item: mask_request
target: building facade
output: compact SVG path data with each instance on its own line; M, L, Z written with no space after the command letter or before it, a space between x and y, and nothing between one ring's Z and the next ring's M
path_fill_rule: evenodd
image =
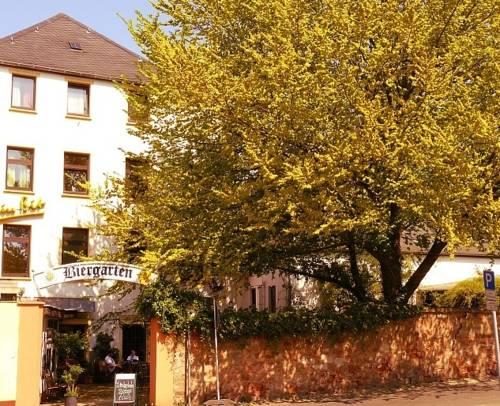
M41 299L46 303L44 326L67 332L76 331L83 332L107 314L124 312L119 321L105 323L99 328L115 336L114 344L122 355L141 340L141 356L145 356L145 329L137 322L131 309L134 293L120 300L106 293L112 282L70 282L39 289L32 276L77 260L75 254L92 256L109 243L93 233L93 226L101 221L90 207L89 189L102 185L108 175L124 177L126 169L126 152L139 152L142 147L139 141L128 134L130 127L126 97L113 82L124 77L135 81L138 56L68 16L60 14L0 40L0 223L2 248L0 252L0 300L9 301L19 297Z

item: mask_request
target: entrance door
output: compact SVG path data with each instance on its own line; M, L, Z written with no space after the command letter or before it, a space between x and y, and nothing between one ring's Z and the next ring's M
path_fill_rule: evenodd
M135 324L133 325L125 325L122 327L123 331L123 359L125 360L133 349L138 356L140 361L145 361L146 351L146 331L144 326Z

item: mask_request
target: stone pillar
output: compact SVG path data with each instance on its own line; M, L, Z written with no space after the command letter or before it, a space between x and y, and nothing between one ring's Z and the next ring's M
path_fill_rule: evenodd
M43 302L18 302L19 314L19 336L17 376L16 405L38 405L40 401L40 395L41 373L43 317Z
M157 320L152 320L150 326L149 348L150 356L150 402L155 406L174 406L174 367L175 345L174 340L163 334L160 330L160 326Z
M0 313L2 320L2 328L0 331L0 353L2 361L0 363L0 406L11 406L15 405L16 394L19 345L19 308L15 302L0 302Z

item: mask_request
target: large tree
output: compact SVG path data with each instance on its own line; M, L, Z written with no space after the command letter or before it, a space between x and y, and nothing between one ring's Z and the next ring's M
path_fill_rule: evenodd
M120 255L132 255L134 260L173 279L196 284L214 276L240 278L273 270L330 282L345 289L360 301L373 299L367 287L369 275L378 274L385 302L407 301L443 250L465 245L498 252L500 241L498 94L499 85L498 2L493 0L161 0L154 3L155 14L148 16L139 15L129 28L148 60L141 65L143 85L125 84L132 106L146 119L137 121L137 135L149 146L138 174L144 183L140 191L116 181L100 205L107 222L106 232L116 236ZM403 254L407 243L422 251L422 261L406 275Z

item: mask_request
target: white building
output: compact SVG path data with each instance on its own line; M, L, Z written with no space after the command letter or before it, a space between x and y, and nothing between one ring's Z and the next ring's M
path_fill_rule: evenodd
M108 174L125 176L125 151L140 152L141 146L137 139L128 135L129 123L126 98L113 83L124 75L131 80L135 79L138 56L75 20L63 14L58 15L0 40L0 224L2 248L0 252L0 300L14 300L17 294L32 298L44 297L47 304L45 324L63 331L82 331L106 313L125 309L131 304L131 297L118 301L112 296L100 297L111 283L65 283L42 289L38 289L32 278L34 273L45 271L76 259L67 251L93 255L104 242L93 236L92 225L100 220L89 206L89 192L81 185L88 182L92 186L101 185ZM129 328L107 323L104 328L115 336L114 344L122 353L142 342L139 350L145 357L145 328L132 324ZM22 199L27 203L36 202L33 208L20 212L19 206ZM130 323L134 322L131 311Z

